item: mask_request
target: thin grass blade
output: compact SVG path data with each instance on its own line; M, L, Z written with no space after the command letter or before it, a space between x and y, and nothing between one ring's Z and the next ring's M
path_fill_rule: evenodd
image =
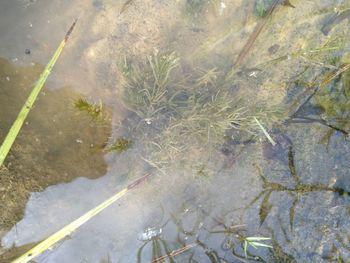
M263 132L264 134L273 146L277 145L276 144L276 143L268 133L266 130L258 120L255 116L254 119Z
M248 243L253 246L255 248L259 247L263 247L274 248L270 245L264 244L265 243L253 242Z
M271 238L267 237L246 237L245 239L249 241L260 241L267 240L271 240Z

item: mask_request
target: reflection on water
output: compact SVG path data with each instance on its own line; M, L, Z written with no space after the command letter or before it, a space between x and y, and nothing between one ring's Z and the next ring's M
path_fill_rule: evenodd
M208 1L187 0L177 1L84 1L71 1L82 15L72 40L53 78L52 83L78 84L89 97L75 95L69 87L47 92L40 99L20 137L5 170L1 171L1 185L12 185L14 190L29 189L21 198L22 204L16 206L10 190L4 191L3 210L10 212L1 235L0 261L6 262L83 214L123 188L133 179L151 171L148 181L139 185L117 202L37 258L37 262L344 262L350 261L349 242L350 147L348 138L349 128L349 51L348 2L327 0L307 1L214 0ZM40 69L37 64L23 68L1 59L1 128L10 126ZM36 1L5 2L1 4L15 14L22 11L30 21L34 12L59 6L58 10L72 17L72 10L54 1L50 4ZM113 128L104 122L106 103L113 108ZM47 28L35 22L36 31L30 32L42 40ZM27 63L29 58L41 60L37 53L41 49L33 48L20 63ZM8 54L21 47L16 36L13 47L1 47L0 52ZM9 33L3 33L6 39L23 29L15 28ZM276 145L266 139L266 132L272 137ZM52 18L52 24L63 20Z

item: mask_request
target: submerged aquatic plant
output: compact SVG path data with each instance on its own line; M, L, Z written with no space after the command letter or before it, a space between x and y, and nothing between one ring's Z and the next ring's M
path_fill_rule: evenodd
M110 152L114 152L121 153L127 150L131 147L132 141L130 140L128 140L122 137L120 137L116 139L114 143L107 148L107 151Z
M171 73L178 64L178 59L173 52L172 54L166 55L156 55L148 59L148 65L141 70L141 68L137 66L130 67L126 62L123 69L124 85L124 93L122 99L126 107L144 119L152 119L155 114L159 113L167 107L172 99L172 91L169 90Z
M155 56L151 57L144 68L126 63L123 68L124 84L124 92L122 98L124 105L131 111L135 112L147 125L141 122L131 123L130 131L137 132L133 136L140 139L144 146L143 159L152 166L165 173L163 168L179 162L182 166L192 170L193 166L186 166L190 163L202 163L199 156L205 145L218 146L226 141L231 135L236 138L241 136L238 132L250 137L262 133L261 129L254 120L254 116L259 119L260 124L269 129L276 118L277 110L269 109L260 103L250 107L245 107L244 100L241 96L236 96L235 91L231 89L231 83L225 82L225 74L214 67L208 71L202 70L197 74L180 79L175 83L186 83L187 85L174 84L171 77L172 70L177 66L178 60L173 53L169 55Z
M207 71L203 70L199 70L200 75L196 81L196 85L199 87L201 87L214 86L220 74L219 70L217 68L213 68Z
M210 142L217 143L223 140L225 135L225 132L230 129L241 129L246 118L245 116L246 110L242 107L238 107L239 104L232 99L230 97L227 93L222 93L218 92L211 96L196 94L188 98L186 105L182 110L181 117L175 120L170 126L170 130L177 130L178 133L186 137L186 138L200 142Z
M74 104L75 108L79 110L80 111L86 112L92 119L96 119L100 117L102 115L102 111L103 107L101 101L99 104L95 104L88 102L88 100L84 98L80 98L76 100Z

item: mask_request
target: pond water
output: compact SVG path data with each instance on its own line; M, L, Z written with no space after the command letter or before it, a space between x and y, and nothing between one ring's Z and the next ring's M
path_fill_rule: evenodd
M0 7L0 137L2 142L37 79L72 23L77 18L77 24L0 171L0 262L11 262L48 237L128 186L126 194L94 217L35 257L30 262L313 262L350 262L350 99L350 2L346 0L285 1L281 0L78 0L1 0ZM129 186L144 175L149 176L134 187Z

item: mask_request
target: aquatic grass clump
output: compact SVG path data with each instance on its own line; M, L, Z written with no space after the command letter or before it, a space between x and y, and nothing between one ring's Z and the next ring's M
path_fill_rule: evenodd
M195 84L196 82L196 86L200 87L215 86L218 78L221 75L219 70L215 67L207 71L205 70L199 70L200 76L196 79Z
M173 53L168 55L156 55L148 59L148 65L141 65L143 69L139 66L134 66L132 67L126 63L125 64L122 71L124 79L124 93L122 97L125 107L134 112L140 117L146 120L150 120L158 113L165 109L172 99L172 91L170 90L171 82L171 73L178 65L178 59Z
M186 137L201 143L206 142L212 142L216 143L224 138L226 129L227 130L241 127L246 118L245 117L246 110L242 107L238 107L239 103L230 98L229 94L225 92L218 92L211 96L196 94L188 98L187 105L183 110L181 117L177 119L170 125L170 129L175 130L175 129L179 130L179 133Z
M281 120L277 115L278 111L259 103L252 106L246 105L247 99L232 89L232 80L226 81L226 73L214 67L208 70L204 69L187 76L179 75L174 76L173 71L178 65L178 59L172 53L167 55L156 55L149 58L147 63L135 65L131 65L125 62L122 71L124 79L124 88L122 96L122 101L125 107L137 115L136 122L129 122L127 129L133 132L131 136L139 141L143 148L141 154L144 161L164 174L169 168L173 169L178 166L191 172L196 164L203 163L204 158L208 163L211 155L208 151L215 151L224 143L231 139L238 141L256 136L264 136L276 121ZM254 117L259 120L259 126ZM142 122L137 118L141 118Z
M189 97L185 106L180 113L180 117L176 118L170 123L169 127L172 131L181 135L188 141L201 143L222 144L227 138L227 136L237 138L241 137L266 135L266 129L262 130L261 125L268 129L275 123L283 119L283 112L277 107L269 107L260 104L249 107L245 106L243 98L232 98L234 95L227 91L219 91L210 96L206 93L203 94L200 92ZM259 118L259 124L254 120ZM178 138L182 141L185 139Z
M185 77L178 75L175 82L172 72L178 65L178 60L173 53L169 55L152 56L142 69L140 64L131 66L126 62L123 67L124 85L124 91L122 98L125 107L139 116L144 122L137 121L129 124L128 130L133 131L132 138L137 138L143 147L141 155L144 161L164 174L167 169L179 165L184 169L193 170L193 164L202 163L208 156L208 148L213 150L232 138L236 140L253 136L265 136L260 126L264 127L265 132L270 129L273 123L281 119L276 117L278 111L260 104L248 107L245 103L246 99L232 90L232 80L229 84L225 78L226 74L215 68L201 71ZM259 119L260 127L255 120L254 117Z

